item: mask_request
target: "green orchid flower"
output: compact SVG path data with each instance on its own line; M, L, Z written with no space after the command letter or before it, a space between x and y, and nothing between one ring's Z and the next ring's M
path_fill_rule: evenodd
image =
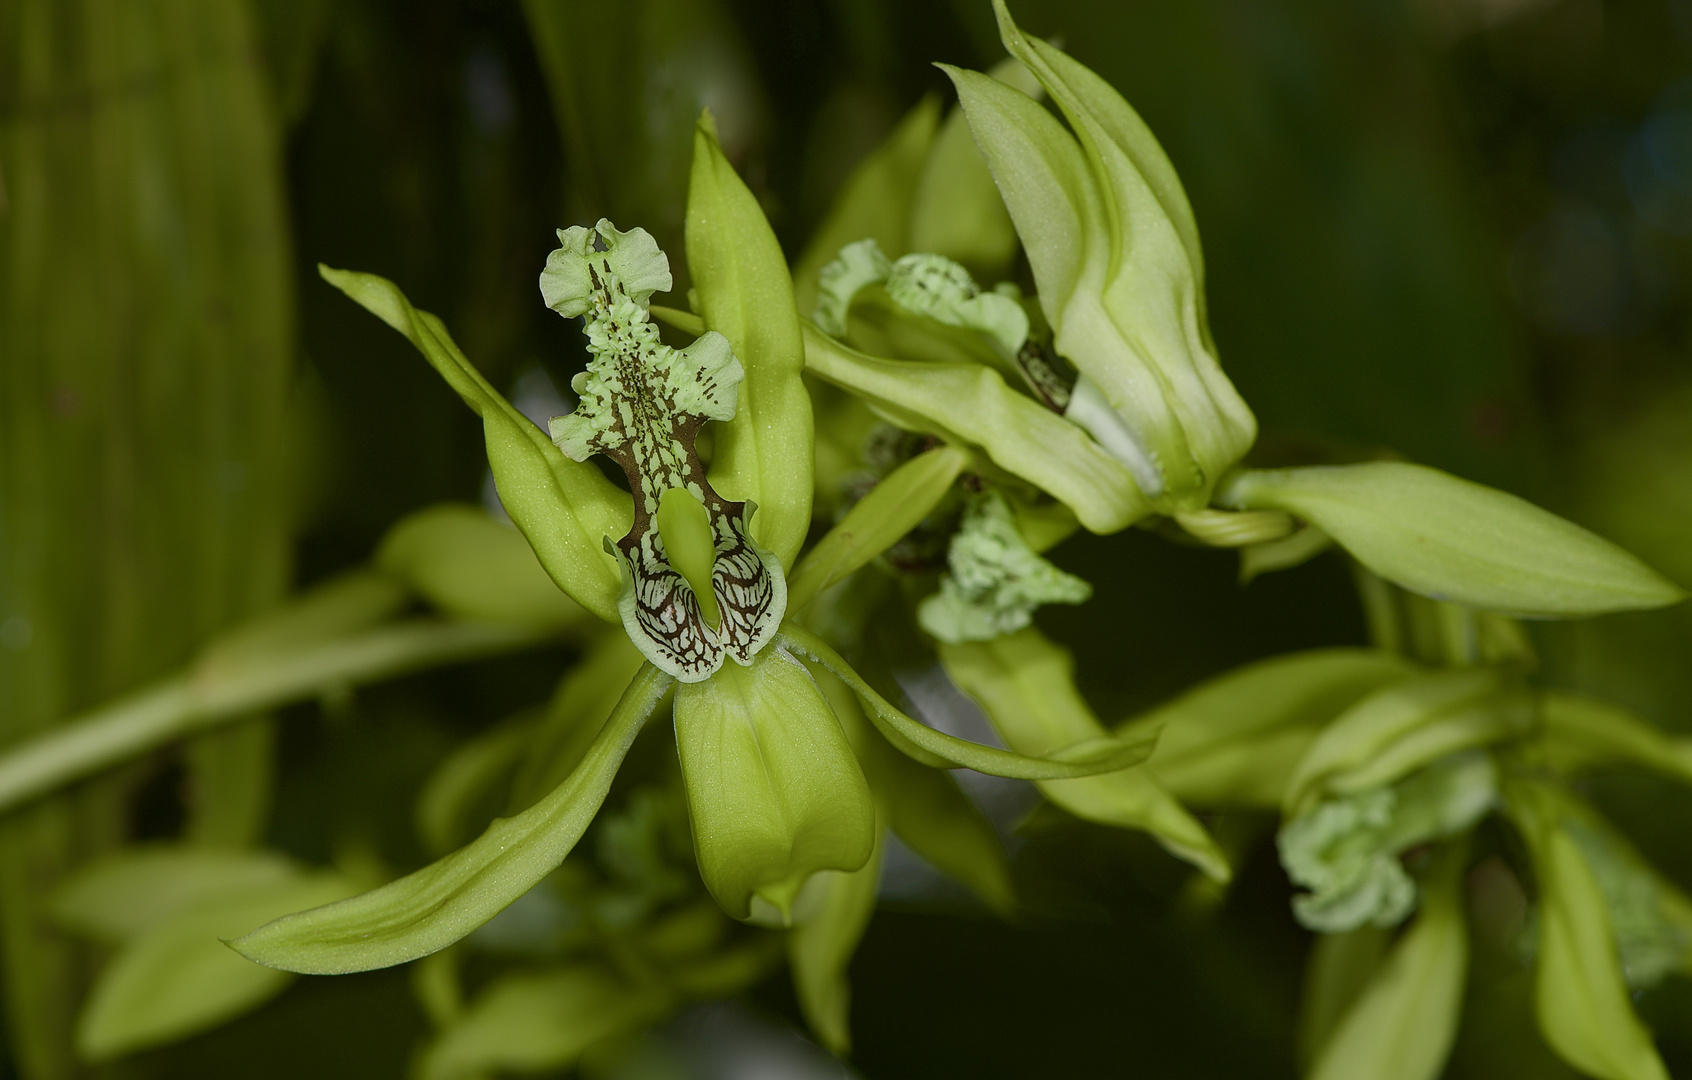
M913 499L931 506L962 466L956 454L911 463L874 490L795 567L811 514L813 430L797 310L785 261L757 202L724 157L707 114L697 130L686 240L697 315L652 307L651 296L671 285L668 260L646 232L599 224L564 230L540 280L544 301L563 316L583 318L591 361L573 383L581 403L543 435L483 380L433 316L414 310L394 285L374 276L324 269L324 277L407 335L483 419L492 472L503 503L555 583L587 610L619 625L643 661L608 711L579 718L593 738L570 752L572 768L554 786L453 854L367 894L279 919L231 944L258 963L300 972L337 973L388 966L435 952L475 930L552 871L583 836L640 728L672 694L675 734L700 875L720 906L736 918L787 923L802 886L818 872L858 872L877 844L876 806L857 752L816 680L825 673L844 686L883 744L922 764L1045 781L1115 772L1145 760L1154 740L1093 733L1024 754L982 746L935 731L887 703L831 648L789 617L830 584L868 562L904 535ZM602 453L624 468L630 492L619 492L587 460ZM654 314L695 334L680 350L661 341ZM696 442L707 422L718 424L708 466ZM604 664L595 673L617 680L620 664Z
M1130 471L1143 494L1161 514L1204 510L1214 485L1254 442L1257 422L1221 368L1206 315L1203 259L1193 213L1173 168L1149 129L1123 98L1097 75L1050 44L1024 36L1001 0L994 0L1002 41L1059 106L1072 131L1024 94L984 75L941 65L953 81L972 132L988 163L1027 252L1054 351L1077 370L1063 413L1082 427Z

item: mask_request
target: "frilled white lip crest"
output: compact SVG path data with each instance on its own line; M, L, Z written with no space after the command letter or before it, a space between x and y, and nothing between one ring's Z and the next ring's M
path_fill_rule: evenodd
M577 462L601 452L622 466L633 494L633 527L613 547L625 568L618 610L634 645L656 666L684 682L700 682L719 670L725 655L746 666L774 634L786 609L786 583L779 559L753 542L746 527L753 505L724 499L712 489L694 443L706 420L731 420L744 370L723 336L708 331L682 351L663 345L647 311L650 295L672 286L667 258L644 229L621 232L603 218L597 225L558 231L561 247L551 253L540 282L547 305L566 317L583 316L591 361L571 383L580 400L574 413L551 420L550 433L561 451ZM684 490L705 507L713 548L710 581L720 620L712 627L691 584L673 562L657 523L660 500L671 488Z

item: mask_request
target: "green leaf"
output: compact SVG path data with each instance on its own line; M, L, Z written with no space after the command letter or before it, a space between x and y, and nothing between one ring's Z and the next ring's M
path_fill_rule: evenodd
M1572 617L1663 606L1685 599L1685 592L1616 545L1514 496L1430 468L1398 462L1375 462L1353 465L1236 472L1217 491L1217 502L1233 509L1277 509L1290 513L1321 529L1376 574L1411 591L1453 603L1525 617Z
M675 707L675 729L701 877L725 911L737 918L749 918L755 896L773 907L786 921L799 888L818 870L857 870L869 858L874 841L874 813L870 792L838 722L803 665L779 647L762 652L750 667L728 664L709 680L679 687Z
M687 214L686 251L699 311L708 330L726 337L745 370L733 419L715 426L710 482L729 499L754 501L759 509L751 527L760 544L778 556L786 569L791 566L810 528L813 481L813 436L810 397L802 382L804 350L792 283L782 251L758 202L731 166L718 143L714 123L707 112L697 125Z
M1621 764L1643 767L1692 784L1692 739L1673 737L1620 706L1595 698L1559 691L1548 691L1539 699L1543 738L1548 759L1561 772L1575 772L1598 766Z
M848 244L867 238L874 239L892 258L907 252L911 200L933 144L940 111L939 100L929 95L911 110L884 142L850 173L826 216L818 226L793 271L799 313L808 317L816 310L819 272Z
M967 451L954 447L935 447L902 464L876 484L800 561L788 581L788 611L796 615L819 593L864 566L915 528L941 501L971 458Z
M144 930L114 956L98 978L77 1024L77 1047L85 1059L100 1061L210 1029L267 1001L285 987L292 976L254 964L230 951L222 939L241 933L292 909L334 901L354 891L355 886L337 874L295 874L277 881L247 884L229 891L213 893Z
M1394 945L1384 964L1343 1016L1322 1047L1307 1077L1311 1080L1436 1080L1442 1074L1461 1016L1468 952L1463 885L1466 845L1458 842L1441 848L1427 874L1420 913L1414 924Z
M816 875L806 885L798 903L803 912L787 936L787 954L797 996L805 1019L824 1047L840 1057L848 1053L851 1045L849 1021L850 989L846 972L874 909L881 874L883 830L877 829L877 844L866 865L854 872L825 871Z
M1044 490L1072 509L1085 528L1100 534L1116 532L1152 512L1128 471L1079 428L1028 396L1009 388L996 370L973 363L937 363L895 360L868 356L838 342L808 323L805 328L806 367L814 374L864 398L891 421L904 428L982 449L993 463Z
M605 536L619 537L628 532L632 516L631 498L611 484L596 467L567 459L547 436L499 395L455 345L438 317L414 309L395 285L375 275L333 269L319 265L321 277L407 337L466 403L482 417L488 459L505 509L526 538L551 579L576 602L608 622L616 622L620 574L616 561L602 549Z
M1601 1080L1667 1080L1668 1074L1647 1031L1634 1012L1622 972L1610 917L1600 884L1567 825L1569 796L1548 782L1511 776L1504 786L1507 805L1531 852L1539 896L1538 945L1535 985L1535 1007L1540 1030L1553 1049L1572 1066Z
M971 133L962 107L950 110L932 142L911 199L908 238L909 251L937 253L963 264L984 280L998 279L1008 271L1019 244L1016 231L991 173ZM1039 92L1039 85L1019 60L1007 57L987 74L1031 96Z
M994 912L1009 916L1015 900L1005 848L993 826L947 772L925 766L895 749L867 719L851 687L818 664L811 670L846 733L887 824L912 851L945 874L972 889Z
M1155 744L1155 737L1112 738L1101 729L1080 735L1073 740L1033 753L1002 750L950 736L914 720L889 704L830 647L810 632L790 623L783 626L779 639L790 651L819 663L851 688L874 725L896 749L933 768L964 767L992 775L1031 780L1067 779L1117 772L1145 761Z
M277 853L224 850L208 847L160 844L121 849L80 868L53 896L51 907L55 920L67 929L112 944L128 941L169 918L212 897L284 884L297 875L296 865Z
M549 1073L569 1067L593 1044L637 1032L660 1020L675 1006L671 997L659 987L635 984L599 964L585 963L548 970L504 975L489 985L458 1021L448 1026L420 1057L415 1075L422 1080L474 1080L492 1072Z
M525 712L463 743L439 763L427 779L418 795L414 816L417 832L429 854L440 856L460 846L474 827L486 821L473 821L475 811L486 804L488 794L496 784L509 777L530 741L535 717Z
M1105 730L1075 687L1071 654L1031 628L988 642L940 645L940 659L954 682L980 705L1010 749L1033 756L1105 734ZM1051 802L1077 816L1097 823L1144 830L1172 853L1194 864L1215 880L1227 881L1231 873L1225 856L1204 827L1144 768L1084 778L1039 783L1040 790ZM1134 733L1150 745L1156 734L1143 731Z
M1379 650L1335 648L1295 653L1250 664L1217 677L1115 728L1118 734L1159 732L1157 746L1146 767L1182 802L1218 807L1240 805L1279 809L1292 774L1320 728L1368 694L1408 677L1416 667L1398 655Z
M1448 754L1528 732L1534 721L1533 701L1510 671L1499 669L1454 669L1418 675L1362 699L1326 727L1311 744L1287 786L1283 806L1290 817L1304 811L1324 793L1347 794L1378 787Z
M389 529L377 550L376 565L403 582L444 613L458 617L569 631L596 628L601 624L554 585L520 532L499 522L478 507L460 504L440 504L412 513Z
M579 840L604 799L614 775L636 734L669 689L673 680L646 664L631 684L580 766L545 798L518 815L495 821L474 843L422 869L355 898L283 917L230 943L243 956L271 967L311 974L338 974L386 967L420 957L450 945L490 919L554 869Z

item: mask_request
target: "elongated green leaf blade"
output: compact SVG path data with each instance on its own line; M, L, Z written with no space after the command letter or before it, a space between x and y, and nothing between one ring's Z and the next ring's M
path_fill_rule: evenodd
M756 539L790 568L810 527L814 453L810 397L802 381L804 351L793 287L782 250L759 204L725 157L708 112L696 127L686 229L687 258L704 327L726 337L744 370L733 420L716 424L710 481L726 498L753 501L759 507L750 527Z
M159 844L120 850L83 867L55 894L51 906L54 918L67 929L110 943L126 942L156 925L215 896L285 884L299 873L291 861L276 853Z
M1355 465L1240 471L1218 488L1217 502L1233 509L1282 509L1321 529L1376 574L1411 591L1450 602L1521 617L1575 617L1664 606L1685 599L1686 592L1614 544L1514 496L1430 468L1398 462L1375 462Z
M579 840L604 799L614 775L636 734L670 688L672 680L648 664L638 673L580 766L545 798L520 814L494 822L475 842L433 864L361 896L283 917L230 943L243 956L270 967L313 974L337 974L387 967L432 953L460 939L509 905L558 865Z
M616 563L603 549L604 537L621 537L628 531L632 517L632 502L593 466L568 460L544 433L507 402L456 347L438 318L416 310L394 284L376 275L318 267L322 277L408 338L449 384L483 420L487 455L503 505L554 582L578 604L609 622L618 622L616 603L621 577Z

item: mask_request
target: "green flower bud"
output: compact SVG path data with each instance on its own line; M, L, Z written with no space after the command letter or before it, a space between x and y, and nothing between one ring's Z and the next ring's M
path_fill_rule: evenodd
M1026 96L982 74L947 67L978 145L986 157L1027 252L1056 351L1080 372L1070 415L1128 468L1145 496L1162 512L1202 509L1221 474L1241 458L1256 436L1256 420L1218 364L1205 310L1202 255L1190 206L1170 163L1150 131L1118 93L1091 71L1045 42L1026 38L996 0L1001 36L1008 50L1028 67L1062 110L1074 134Z

